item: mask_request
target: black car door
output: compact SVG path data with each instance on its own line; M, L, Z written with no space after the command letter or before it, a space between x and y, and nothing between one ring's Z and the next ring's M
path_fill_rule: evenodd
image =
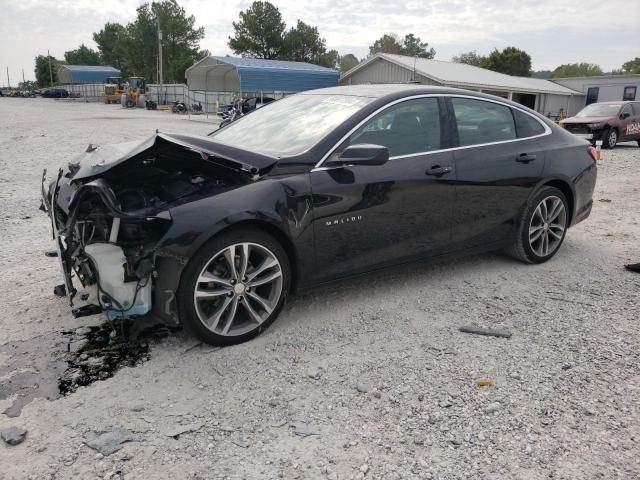
M457 130L458 146L454 151L457 182L455 208L452 230L452 241L456 248L484 246L510 239L522 208L542 174L544 165L544 153L537 138L547 132L547 128L532 116L522 111L497 102L467 97L449 97L448 104Z
M445 107L442 99L431 96L410 99L394 103L360 125L335 151L322 165L310 172L313 197L314 227L318 281L369 270L415 256L438 253L446 249L450 241L451 217L453 207L455 174L451 151L442 151L445 142L442 113ZM347 146L357 144L376 144L388 147L391 157L383 166L336 166L331 164Z

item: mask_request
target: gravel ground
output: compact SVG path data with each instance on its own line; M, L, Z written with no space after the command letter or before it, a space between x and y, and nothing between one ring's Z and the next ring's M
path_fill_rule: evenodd
M37 397L15 419L0 414L0 428L21 427L28 431L25 441L17 446L0 445L0 479L286 478L469 479L640 479L640 336L637 325L640 275L623 270L624 263L640 262L640 148L629 142L608 153L600 164L592 216L571 230L559 254L547 264L528 267L499 254L476 256L340 283L291 300L270 330L247 344L221 349L207 348L180 332L152 347L150 360L53 402ZM156 130L205 133L212 129L201 117L186 118L162 112L126 111L117 106L37 99L0 99L0 209L0 268L0 343L27 341L40 346L42 339L58 338L62 330L100 324L104 318L73 319L64 300L53 296L52 289L60 280L57 262L41 254L52 247L47 217L38 211L41 168L53 170L91 143L108 143L138 138ZM83 443L97 432L122 427L129 441L112 455L104 456ZM511 340L459 333L458 326L470 324L512 330ZM0 365L19 364L3 380L21 373L20 362L5 353ZM476 379L491 379L493 386L477 387ZM13 397L0 401L0 411L11 405ZM45 362L51 352L36 352Z

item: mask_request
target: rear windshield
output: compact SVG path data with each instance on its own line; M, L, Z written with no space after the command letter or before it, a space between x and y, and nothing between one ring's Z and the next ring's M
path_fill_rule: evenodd
M335 128L367 104L373 101L373 98L342 95L297 94L271 103L254 111L213 134L212 137L215 141L254 152L277 157L301 154L315 145Z
M617 115L618 112L622 104L591 104L587 106L576 115L576 117L609 117Z

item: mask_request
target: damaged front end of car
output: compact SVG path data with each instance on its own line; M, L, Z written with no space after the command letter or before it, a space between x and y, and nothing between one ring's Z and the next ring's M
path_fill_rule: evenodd
M57 173L56 177L47 187L45 170L42 181L42 209L48 213L65 286L57 286L57 293L68 296L75 317L104 313L110 317L128 317L149 314L156 303L162 303L159 316L162 321L178 322L175 293L179 271L188 260L171 258L171 253L160 247L165 237L178 238L182 232L172 232L172 208L203 198L217 195L257 179L265 167L275 162L265 161L250 165L231 158L208 140L190 136L157 134L145 141L102 147L89 146L84 154ZM161 275L174 277L169 288L161 285L162 292L153 292L165 279ZM165 265L161 268L161 257L169 257Z

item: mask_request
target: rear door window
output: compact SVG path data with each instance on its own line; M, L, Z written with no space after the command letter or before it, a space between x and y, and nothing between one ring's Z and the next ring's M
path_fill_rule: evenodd
M526 138L543 134L545 130L544 126L536 119L534 117L514 108L513 112L516 124L517 138Z
M451 100L457 125L458 137L460 146L469 146L517 139L514 119L511 108L503 105L487 101L465 98L453 97Z
M345 146L357 144L375 144L387 147L391 157L414 154L441 149L440 116L438 101L436 97L426 97L401 102L388 108L372 118L352 134Z

